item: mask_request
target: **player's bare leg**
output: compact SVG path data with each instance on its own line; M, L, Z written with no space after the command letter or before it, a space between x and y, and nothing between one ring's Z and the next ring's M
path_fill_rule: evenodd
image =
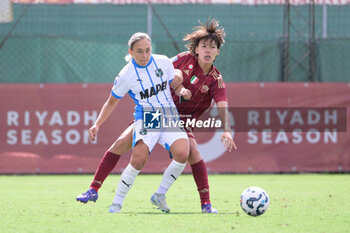
M160 185L157 191L152 195L151 199L151 203L157 206L161 210L166 213L170 212L170 208L168 207L165 199L165 195L168 190L185 168L188 157L189 151L189 144L187 139L177 139L170 147L170 151L174 157L172 161L163 174L163 177Z
M130 125L119 137L105 153L100 162L99 166L96 171L92 182L88 191L77 196L76 200L86 204L88 201L92 201L96 202L98 198L98 191L102 185L105 180L112 171L113 170L122 154L126 153L127 151L131 149L132 143L132 125Z
M132 138L133 126L131 123L128 128L124 130L124 131L118 138L111 146L111 147L107 150L115 154L121 155L127 152L128 151L132 148Z
M215 213L219 212L216 209L212 208L210 200L209 184L207 170L205 163L203 159L200 155L200 153L198 149L198 145L195 139L191 137L189 137L190 147L190 151L188 160L191 166L193 176L196 183L200 198L202 211L204 213Z

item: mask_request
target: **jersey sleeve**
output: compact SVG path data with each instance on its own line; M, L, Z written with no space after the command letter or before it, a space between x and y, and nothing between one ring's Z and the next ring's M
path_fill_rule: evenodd
M126 93L130 90L130 81L128 80L128 76L126 70L127 70L125 66L121 71L115 79L114 84L112 88L111 94L115 97L119 99L123 98Z
M189 53L188 52L185 52L181 53L175 56L170 59L172 62L175 69L179 69L183 68L181 66L187 58Z
M217 103L221 101L227 101L226 90L226 86L224 82L223 83L222 87L219 87L219 86L217 78L210 88L210 90L212 97L215 101Z
M170 84L174 78L175 72L173 64L171 60L169 59L168 58L169 63L167 65L168 76L167 74L168 78L168 83Z

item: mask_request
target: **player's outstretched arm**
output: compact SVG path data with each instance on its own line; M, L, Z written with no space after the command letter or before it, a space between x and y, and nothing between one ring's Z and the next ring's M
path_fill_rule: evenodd
M221 140L225 147L230 153L234 147L236 150L237 148L233 140L231 132L231 125L228 111L227 109L228 105L226 101L221 101L217 103L217 104L219 116L224 125L224 131L221 136Z
M110 94L109 98L107 100L102 107L102 108L98 116L98 117L92 127L88 130L89 134L89 140L91 141L95 141L99 128L108 118L111 114L119 102L121 100L116 98Z

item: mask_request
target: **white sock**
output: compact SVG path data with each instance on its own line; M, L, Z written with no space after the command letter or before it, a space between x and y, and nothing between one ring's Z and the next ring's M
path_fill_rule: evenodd
M116 194L113 201L114 204L118 204L121 206L123 205L123 201L127 194L131 188L137 175L139 174L140 170L135 169L130 163L129 163L122 173L120 179L117 189Z
M186 163L180 163L173 160L167 168L164 173L163 176L161 183L156 193L161 194L165 194L176 179L180 176L186 165Z

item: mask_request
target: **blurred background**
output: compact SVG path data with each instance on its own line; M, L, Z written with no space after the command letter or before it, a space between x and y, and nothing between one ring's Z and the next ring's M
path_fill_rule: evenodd
M78 1L68 0L15 0L11 6L12 22L0 24L1 51L0 56L0 82L11 83L90 83L111 82L117 73L125 64L124 57L127 52L127 41L134 32L139 31L148 32L152 36L154 53L164 54L171 57L185 49L182 39L186 33L190 33L200 21L205 23L208 17L217 18L226 31L226 43L216 64L220 69L226 81L233 82L319 81L324 82L346 82L350 74L350 52L350 8L349 1L321 1L311 0L285 1L278 1L285 4L272 4L277 1L240 1L218 0L207 1L159 0L155 1L139 0L122 1L102 0L96 1L82 0ZM0 0L5 2L10 0Z
M103 152L130 122L133 103L127 102L122 108L126 113L125 119L118 118L117 128L103 136L98 145L91 145L82 139L73 144L67 138L84 137L84 133L66 135L72 129L86 132L92 120L83 121L86 111L88 116L95 117L107 97L114 78L126 63L124 58L127 53L127 41L134 32L141 31L151 35L153 52L171 57L186 50L182 38L201 22L205 23L208 17L217 18L226 32L226 42L215 64L221 72L228 86L229 100L232 106L264 106L268 103L275 107L331 107L347 107L350 102L349 91L350 71L350 0L263 0L57 0L0 0L0 110L1 116L0 173L58 173L93 172ZM328 171L339 172L350 171L349 138L348 133L338 133L336 142L321 140L313 142L292 143L292 139L282 143L259 141L254 149L249 149L250 141L243 136L237 139L241 149L234 161L229 153L222 153L226 159L207 166L214 172L273 172ZM67 111L76 112L82 120L74 126L68 124ZM47 119L40 123L37 112L46 113ZM55 140L54 130L60 130L62 141ZM316 159L317 163L305 163L302 158L309 157L310 161ZM230 160L227 170L219 168ZM157 170L150 167L149 172L160 172L162 168ZM263 159L271 162L266 165L260 165ZM312 138L323 137L321 132ZM237 160L245 166L237 167ZM295 160L290 159L295 155L301 156ZM257 150L262 157L255 158ZM280 165L281 161L287 162L285 166ZM78 165L72 165L74 159Z

